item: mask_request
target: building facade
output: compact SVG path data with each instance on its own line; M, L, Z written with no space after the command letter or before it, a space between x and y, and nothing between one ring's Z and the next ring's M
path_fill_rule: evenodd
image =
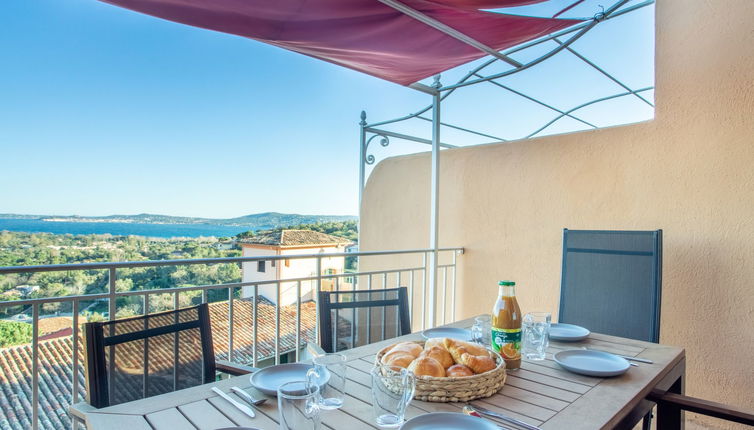
M342 254L350 243L347 239L309 230L283 230L262 234L239 242L244 257L273 256L277 257L296 254ZM242 282L259 282L270 281L270 284L259 284L258 293L273 303L278 301L277 281L283 279L311 278L317 275L317 259L284 259L242 263ZM321 257L321 275L343 274L345 269L345 258L341 256ZM297 282L280 282L280 305L286 305L296 303L298 295ZM317 281L306 280L301 282L301 301L313 300ZM334 289L335 281L331 279L323 279L320 287L324 290ZM243 287L242 297L254 297L254 286Z

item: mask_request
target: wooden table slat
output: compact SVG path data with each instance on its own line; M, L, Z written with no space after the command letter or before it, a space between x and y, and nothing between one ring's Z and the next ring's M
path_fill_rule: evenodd
M177 408L171 408L149 414L144 417L155 430L196 430L196 428Z
M143 416L137 415L109 414L91 413L87 413L86 418L87 422L86 423L88 429L128 430L154 430Z
M211 430L223 427L230 427L236 425L216 408L206 400L202 400L178 406L178 410L195 426L200 430ZM228 403L224 409L229 409L234 407Z

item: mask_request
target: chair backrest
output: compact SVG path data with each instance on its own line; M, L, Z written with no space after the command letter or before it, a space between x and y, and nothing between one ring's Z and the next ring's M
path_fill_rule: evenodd
M601 231L564 229L561 290L559 313L559 322L579 325L595 332L653 342L659 342L662 268L662 230L650 231Z
M377 290L334 291L323 291L319 293L320 345L324 351L331 353L348 349L378 341L411 333L408 299L406 286L397 288Z
M207 303L194 307L105 322L93 322L85 324L87 401L93 406L98 408L127 402L215 381L215 361L213 349L208 308Z

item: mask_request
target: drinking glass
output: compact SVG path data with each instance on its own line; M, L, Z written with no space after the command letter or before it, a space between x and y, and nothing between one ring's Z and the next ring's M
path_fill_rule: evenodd
M491 315L482 315L475 318L475 323L472 327L472 339L476 342L481 344L487 347L491 346Z
M551 322L551 313L547 312L533 312L525 314L522 323L523 340L522 345L522 354L524 358L531 360L544 360L546 356L546 350L549 344L549 333Z
M342 354L334 353L314 357L313 361L314 367L307 372L307 381L311 384L318 386L320 388L319 405L321 409L330 410L340 408L343 404L345 398L346 368L346 356Z
M277 391L278 406L280 418L279 430L318 430L320 427L320 409L318 405L319 391L319 387L306 381L293 381L281 385Z
M380 365L374 367L371 372L372 376L372 394L376 423L382 427L399 427L404 423L405 410L413 398L415 390L415 375L409 370L396 366Z

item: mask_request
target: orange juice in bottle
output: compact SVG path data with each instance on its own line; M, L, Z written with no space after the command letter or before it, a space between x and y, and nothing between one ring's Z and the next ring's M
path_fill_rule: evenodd
M520 368L521 358L521 312L515 296L515 282L509 281L500 281L498 297L492 311L492 316L491 341L493 349L501 355L505 361L507 369L511 370Z

